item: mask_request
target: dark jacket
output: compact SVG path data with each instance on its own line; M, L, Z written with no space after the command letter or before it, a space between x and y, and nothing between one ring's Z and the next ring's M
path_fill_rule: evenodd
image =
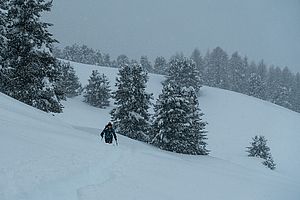
M111 143L113 139L114 138L117 142L117 136L116 138L115 130L113 128L109 128L107 125L105 128L101 133L101 137L102 139L104 135L104 137L106 142L107 142Z

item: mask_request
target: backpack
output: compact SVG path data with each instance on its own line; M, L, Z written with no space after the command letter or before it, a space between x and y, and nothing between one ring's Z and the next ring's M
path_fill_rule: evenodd
M105 138L108 139L112 139L113 137L113 130L111 129L106 128L108 129L105 131Z

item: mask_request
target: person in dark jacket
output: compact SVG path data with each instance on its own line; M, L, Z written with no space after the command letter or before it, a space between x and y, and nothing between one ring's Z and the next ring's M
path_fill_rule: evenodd
M111 122L110 122L105 126L104 130L101 133L101 135L100 133L102 140L104 135L105 143L111 144L113 141L113 137L115 140L117 144L117 138L115 132L115 131L112 126Z

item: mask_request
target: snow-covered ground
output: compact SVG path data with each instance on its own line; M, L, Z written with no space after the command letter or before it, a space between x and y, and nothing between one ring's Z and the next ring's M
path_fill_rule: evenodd
M188 156L162 151L146 144L135 141L119 135L119 146L113 146L102 143L99 138L100 131L110 119L109 112L113 106L103 109L94 108L82 102L82 96L69 99L64 103L64 113L52 115L35 109L10 98L0 93L0 200L64 200L149 199L174 200L178 199L241 200L280 200L284 199L295 200L300 199L300 173L298 169L300 165L299 155L300 151L300 114L258 99L236 93L214 88L203 87L199 98L201 109L205 114L204 118L208 123L208 147L211 151L210 156ZM261 164L261 160L247 157L245 147L249 145L251 138L257 134L265 135L278 168L272 172ZM92 70L97 69L108 76L113 89L117 70L109 68L73 63L83 85L87 84L87 80ZM151 74L147 90L153 93L156 100L161 90L161 82L164 77Z

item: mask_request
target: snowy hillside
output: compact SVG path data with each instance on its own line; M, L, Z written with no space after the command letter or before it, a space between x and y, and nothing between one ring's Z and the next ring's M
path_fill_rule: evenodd
M113 106L106 109L100 109L92 107L82 102L82 96L70 99L64 102L64 113L53 115L45 113L23 104L0 93L0 200L18 199L43 200L57 200L76 199L80 200L111 199L159 199L163 200L190 199L266 200L287 199L296 200L300 199L300 173L298 169L300 165L299 153L300 149L300 114L258 99L236 93L214 88L203 87L201 90L200 105L208 125L208 147L211 151L210 156L188 156L163 151L142 143L123 137L119 135L119 146L110 146L101 142L98 135L103 127L110 119L109 112ZM258 134L265 135L277 166L276 170L272 171L264 167L258 159L247 157L245 150L253 136ZM93 68L107 75L113 87L117 73L116 69L72 63L80 78L81 83L85 86ZM164 77L150 74L147 90L153 93L156 100L161 90L161 82Z

